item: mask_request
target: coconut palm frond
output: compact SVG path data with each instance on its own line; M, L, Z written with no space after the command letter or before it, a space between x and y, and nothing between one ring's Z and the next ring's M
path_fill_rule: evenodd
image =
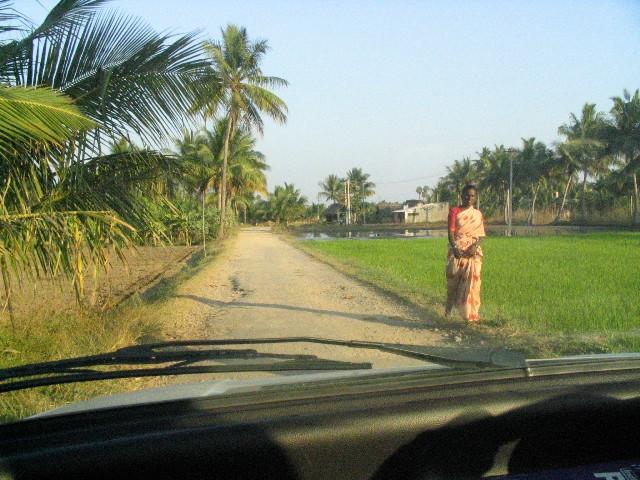
M30 22L25 16L13 8L13 2L10 0L0 0L0 34L6 34L10 32L22 32L26 30L30 27Z
M194 33L177 37L156 33L142 21L125 15L106 12L80 16L77 21L64 24L55 35L42 35L32 38L28 57L14 59L10 83L18 85L47 85L61 90L76 100L77 105L89 116L100 123L101 129L107 131L109 137L124 136L129 129L150 141L159 141L165 133L175 133L195 101L202 96L203 83L196 80L205 72L206 63L200 57L201 48Z
M73 164L61 174L56 190L65 194L60 196L50 195L55 200L46 207L60 211L73 210L108 210L114 213L138 232L145 232L146 236L159 240L165 238L165 233L154 213L150 202L166 200L166 180L180 174L182 167L176 157L149 150L134 150L127 152L121 152L89 159ZM138 237L132 230L132 236Z
M247 85L246 91L251 103L255 104L257 111L261 111L266 113L273 119L279 123L286 123L288 110L285 102L273 93L261 87L251 85Z
M22 38L7 42L0 47L0 79L15 84L39 85L35 83L27 82L29 72L24 69L34 55L40 53L34 50L34 43L37 39L59 37L75 27L91 18L95 13L107 0L60 0L47 16L40 26L31 29L31 33ZM19 81L11 81L17 77ZM37 59L42 60L40 54Z
M6 280L9 269L32 278L44 276L66 275L71 278L78 297L83 296L85 271L89 264L105 265L109 261L107 252L110 246L117 253L130 244L129 235L133 228L109 211L70 211L60 212L50 211L32 213L10 214L3 212L0 216L0 266Z
M79 130L95 127L95 123L82 114L78 108L72 103L71 99L66 96L47 88L34 88L8 87L0 86L0 155L4 156L34 145L48 143L60 145Z

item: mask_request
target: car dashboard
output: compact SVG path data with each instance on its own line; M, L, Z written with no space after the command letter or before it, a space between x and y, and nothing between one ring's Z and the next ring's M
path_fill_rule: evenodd
M414 372L398 375L282 386L218 397L163 402L28 419L0 427L0 468L6 478L135 478L342 479L546 478L605 478L609 480L632 480L640 478L640 369L518 376L507 370L442 373Z

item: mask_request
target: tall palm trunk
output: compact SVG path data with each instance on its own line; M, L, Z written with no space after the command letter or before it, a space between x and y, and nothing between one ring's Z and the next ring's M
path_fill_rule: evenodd
M231 138L234 121L232 113L230 114L228 120L227 131L225 136L223 160L222 180L221 197L220 220L220 227L218 233L218 238L224 238L225 233L224 230L224 225L226 217L226 196L227 174L228 159L230 138Z
M572 176L570 176L567 182L565 189L561 206L556 217L553 223L557 223L560 219L564 210L564 208L568 191L572 181Z
M587 172L586 168L583 173L583 177L580 207L583 219L586 218L586 197L585 199L586 194Z
M503 188L504 209L504 223L506 224L508 223L509 209L509 191Z
M202 193L202 224L203 246L203 253L205 257L206 255L206 239L205 218L205 201L206 187L204 187Z
M639 199L639 191L638 187L637 174L633 172L634 199L633 212L633 216L632 221L633 225L638 225L638 211L640 206Z
M534 189L532 184L533 197L531 206L529 214L527 220L527 224L529 225L533 225L534 223L535 207L537 196L540 186L539 182L535 189Z
M2 272L2 276L4 287L5 294L6 298L5 304L2 310L6 308L8 309L9 316L11 324L12 333L15 333L15 319L12 301L12 291L10 282L8 265L4 256L0 257L0 269Z

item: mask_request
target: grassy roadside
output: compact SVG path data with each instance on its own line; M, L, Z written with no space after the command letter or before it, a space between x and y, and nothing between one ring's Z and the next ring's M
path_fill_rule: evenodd
M163 318L157 314L159 307L174 295L179 285L195 275L224 251L228 241L209 245L206 258L201 251L195 254L173 275L162 279L141 295L136 294L115 308L106 312L86 311L81 314L62 314L46 317L19 318L14 331L8 323L0 324L0 369L18 365L107 352L130 345L162 340L167 332ZM134 378L128 379L81 383L38 388L0 394L0 422L12 421L65 404L105 395L166 384L165 378Z
M482 325L474 328L481 334L497 338L502 343L525 351L530 355L544 355L612 351L640 351L640 306L637 301L640 282L635 265L640 265L640 233L618 233L588 234L556 237L514 238L488 237L484 246L486 260L483 273L483 288ZM413 241L397 240L353 241L347 240L325 241L295 241L297 245L305 251L344 272L425 309L430 316L447 324L443 316L442 304L445 294L445 284L443 275L446 238Z

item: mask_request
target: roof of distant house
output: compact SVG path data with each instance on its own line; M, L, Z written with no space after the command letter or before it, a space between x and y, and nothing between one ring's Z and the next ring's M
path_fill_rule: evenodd
M342 211L344 208L341 204L337 203L334 203L327 207L325 211L325 214L330 214L335 215Z

